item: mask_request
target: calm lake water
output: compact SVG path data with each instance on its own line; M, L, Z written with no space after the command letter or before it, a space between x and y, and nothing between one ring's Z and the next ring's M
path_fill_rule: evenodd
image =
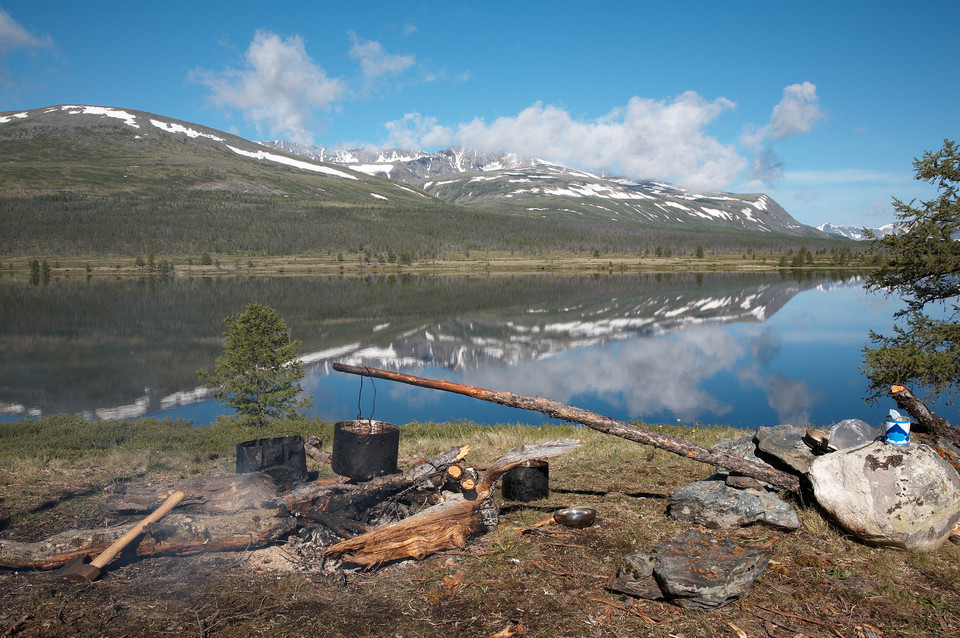
M744 428L783 423L825 426L846 418L860 418L879 425L893 401L865 404L865 380L857 368L870 329L889 333L896 302L863 292L861 280L839 274L796 279L776 274L706 274L490 277L379 276L363 278L289 277L265 278L97 280L39 285L0 280L0 421L58 413L78 413L90 418L182 417L204 426L227 412L198 386L196 369L211 368L222 349L223 319L255 301L276 308L297 340L307 373L302 386L314 399L309 415L332 421L371 417L399 424L463 419L483 423L545 423L545 416L429 389L364 379L334 371L330 364L341 361L500 390L543 396L623 420L642 420L647 423L726 424ZM944 417L957 423L956 410L933 406Z

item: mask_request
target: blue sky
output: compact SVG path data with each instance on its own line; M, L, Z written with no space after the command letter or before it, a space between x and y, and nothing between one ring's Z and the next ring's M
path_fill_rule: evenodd
M430 151L456 144L492 151L507 150L584 168L668 181L692 188L769 193L801 222L878 226L893 221L892 199L932 198L933 188L913 180L912 159L960 136L960 5L956 0L901 2L602 2L378 2L206 2L51 2L0 0L0 113L61 104L89 104L142 110L224 130L253 140L294 139L324 146L415 147Z

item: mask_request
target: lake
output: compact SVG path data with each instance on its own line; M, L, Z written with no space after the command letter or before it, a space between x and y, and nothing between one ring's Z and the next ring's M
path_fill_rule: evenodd
M0 421L67 412L91 418L182 417L205 426L227 411L198 386L196 370L212 367L222 348L223 319L256 302L276 308L301 346L306 373L302 386L314 399L308 415L331 421L371 417L395 423L465 420L488 424L550 422L542 415L432 390L333 372L333 361L368 366L487 388L542 396L618 419L650 423L723 424L746 428L784 423L825 426L849 417L880 424L893 400L865 404L865 379L857 368L870 329L889 333L897 302L864 292L860 279L845 274L687 273L679 274L604 274L572 277L550 276L443 277L396 275L356 277L158 278L50 282L47 286L0 280ZM956 423L956 411L936 404L935 411Z

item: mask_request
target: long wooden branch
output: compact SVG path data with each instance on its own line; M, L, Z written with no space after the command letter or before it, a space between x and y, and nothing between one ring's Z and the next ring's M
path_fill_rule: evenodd
M540 412L561 420L579 423L595 430L661 449L688 458L749 476L787 490L798 492L800 488L799 477L733 455L713 450L661 433L651 431L586 410L541 397L492 390L440 380L425 379L411 375L366 367L334 363L332 368L341 372L389 380L412 385L451 392L494 403Z

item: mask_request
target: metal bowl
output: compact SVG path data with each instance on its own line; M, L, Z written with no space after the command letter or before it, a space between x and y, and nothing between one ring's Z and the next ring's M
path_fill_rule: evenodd
M553 515L554 520L561 525L572 528L583 528L591 526L595 521L597 513L595 509L574 507L556 510Z

